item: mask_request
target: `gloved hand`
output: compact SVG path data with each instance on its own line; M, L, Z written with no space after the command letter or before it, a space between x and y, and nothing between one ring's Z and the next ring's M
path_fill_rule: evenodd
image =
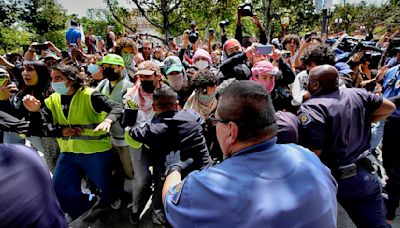
M186 168L192 164L193 162L193 158L190 158L184 161L181 161L180 152L179 150L175 152L173 151L172 151L166 156L166 160L165 164L166 170L165 174L166 176L170 174L173 171L180 171Z

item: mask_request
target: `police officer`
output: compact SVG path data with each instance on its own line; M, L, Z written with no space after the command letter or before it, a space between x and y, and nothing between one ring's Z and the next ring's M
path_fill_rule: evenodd
M336 183L329 171L314 154L304 148L294 144L280 145L276 144L277 125L274 116L274 109L268 93L261 85L251 81L240 81L232 84L223 91L213 121L216 125L217 137L224 155L228 158L219 164L201 171L195 171L191 173L181 182L181 170L190 166L191 160L181 161L179 152L172 152L166 157L167 176L163 190L163 199L167 218L173 227L328 227L336 227Z
M327 65L314 67L310 72L307 86L312 98L301 105L298 115L301 126L299 130L300 144L308 148L317 154L323 163L330 168L338 183L338 192L337 197L339 202L347 212L357 227L391 227L386 222L380 183L369 158L370 152L369 147L371 122L378 121L385 118L393 112L394 104L380 96L372 94L362 89L338 89L338 72L333 66Z
M382 146L383 165L385 169L386 174L388 177L387 183L385 187L385 191L388 197L385 199L385 203L387 211L386 218L389 220L393 220L396 214L396 210L399 205L400 196L399 192L400 188L400 173L397 171L400 167L400 148L398 144L398 136L400 133L400 109L399 107L400 101L399 97L400 93L400 65L390 68L384 76L383 85L383 96L395 102L397 107L397 108L390 117L388 117L385 123Z
M181 150L184 158L193 158L194 162L189 168L182 173L184 177L190 172L194 170L199 170L211 165L212 162L203 133L202 123L204 125L204 120L201 115L192 110L182 110L178 111L177 94L172 88L167 86L156 90L153 94L153 108L157 114L150 122L143 124L135 124L129 131L130 136L135 140L148 146L151 154L153 167L154 185L154 189L152 201L154 209L163 209L161 197L161 193L164 181L165 169L165 158L168 153L173 150Z
M0 151L0 215L1 227L52 227L56 228L69 227L51 185L51 179L47 168L36 151L24 146L15 144L0 144Z

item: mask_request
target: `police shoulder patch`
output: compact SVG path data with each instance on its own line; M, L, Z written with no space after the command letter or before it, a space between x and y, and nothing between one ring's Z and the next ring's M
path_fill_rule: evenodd
M185 182L185 180L184 180L178 184L170 189L170 194L172 195L171 198L172 204L173 202L176 206L179 202L179 198L180 199L183 188L183 186Z
M308 125L311 121L312 120L310 115L307 113L302 113L300 114L299 114L298 118L300 122L301 125L304 126Z

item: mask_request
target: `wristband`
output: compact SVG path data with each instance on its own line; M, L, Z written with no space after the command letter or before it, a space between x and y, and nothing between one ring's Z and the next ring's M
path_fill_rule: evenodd
M177 165L173 165L169 167L168 167L165 173L165 176L167 176L172 173L172 172L177 171L180 173L181 173L181 167Z

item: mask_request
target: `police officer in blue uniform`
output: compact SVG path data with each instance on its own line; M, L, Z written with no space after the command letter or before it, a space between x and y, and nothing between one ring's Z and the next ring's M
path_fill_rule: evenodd
M303 103L298 112L298 117L301 125L299 130L300 144L308 148L317 154L323 163L330 168L338 183L338 192L337 197L339 202L347 212L357 227L390 227L385 218L385 210L381 193L381 185L377 175L375 175L369 148L371 122L382 120L391 114L395 107L392 102L377 95L372 94L362 89L338 89L338 72L333 66L324 65L313 68L310 72L308 82L308 90L312 96L310 100Z
M385 123L382 147L383 166L388 177L387 183L384 189L388 196L385 202L387 212L386 216L387 220L393 220L396 214L395 212L399 205L400 195L400 148L398 142L398 137L400 133L400 101L399 97L400 93L400 65L390 68L384 76L383 85L383 96L395 102L397 108L390 117L388 117Z
M261 85L251 81L240 81L234 83L225 89L221 96L215 116L210 119L216 124L217 139L226 158L223 162L203 170L190 173L182 182L180 171L190 166L191 160L181 161L179 152L171 152L166 158L167 176L163 191L163 198L167 219L173 227L309 227L336 227L337 218L336 183L329 170L319 160L317 156L303 147L293 144L282 145L276 144L277 125L273 106L268 93Z

